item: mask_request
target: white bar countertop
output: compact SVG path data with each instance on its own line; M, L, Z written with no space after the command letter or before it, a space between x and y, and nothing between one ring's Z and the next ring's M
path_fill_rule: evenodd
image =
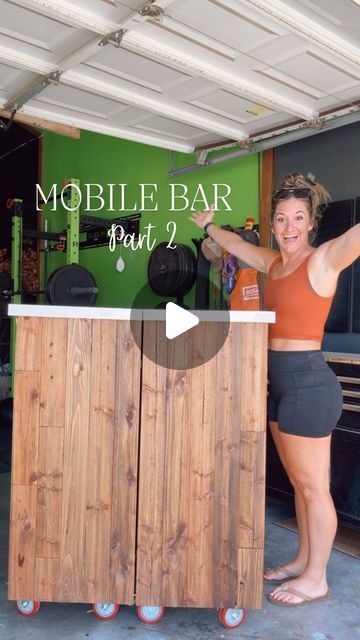
M46 305L8 304L8 316L15 316L61 318L111 319L116 320L165 320L166 309L159 310L135 309L100 307L65 306ZM275 313L268 311L218 311L188 310L202 321L222 322L249 323L275 323Z

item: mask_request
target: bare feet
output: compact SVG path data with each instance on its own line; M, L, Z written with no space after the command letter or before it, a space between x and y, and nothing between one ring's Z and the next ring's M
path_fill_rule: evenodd
M324 579L319 583L315 582L303 575L302 576L286 582L270 591L268 595L270 600L283 603L295 605L302 603L304 599L300 594L306 594L306 599L316 599L327 595L329 591L326 579ZM295 591L299 592L299 595L294 594Z
M285 565L269 568L264 571L264 580L269 582L282 583L290 578L295 578L301 575L304 570L304 567L294 561Z

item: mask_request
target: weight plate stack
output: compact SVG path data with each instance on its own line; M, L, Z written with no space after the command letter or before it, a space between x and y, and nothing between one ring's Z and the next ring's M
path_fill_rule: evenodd
M163 242L156 246L149 259L148 266L148 277L149 285L155 293L161 296L170 296L181 297L188 293L194 284L196 277L196 258L191 248L186 245L178 244L174 250L167 247L167 243Z
M95 279L89 271L80 265L76 264L61 266L51 274L46 285L46 294L49 304L69 306L94 306L97 298L97 287Z

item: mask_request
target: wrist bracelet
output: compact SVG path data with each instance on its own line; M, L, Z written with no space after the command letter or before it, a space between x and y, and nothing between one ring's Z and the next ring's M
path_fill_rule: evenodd
M211 220L211 222L206 223L203 228L204 232L207 233L207 230L210 225L214 225L214 224Z

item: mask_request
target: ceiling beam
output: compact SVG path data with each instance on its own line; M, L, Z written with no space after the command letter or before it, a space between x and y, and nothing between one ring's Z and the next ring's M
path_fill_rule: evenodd
M42 60L16 50L12 48L0 45L0 61L12 67L33 72L42 75L46 75L56 70L57 69L57 65L47 63Z
M115 23L92 12L86 10L78 6L73 2L68 2L65 0L17 0L18 4L28 9L46 16L62 20L63 23L79 28L83 28L95 33L105 35L113 30ZM131 16L136 12L131 12Z
M42 118L33 117L20 112L16 112L14 119L15 122L32 126L47 130L57 134L76 139L80 139L80 129L72 126L63 124ZM0 108L0 117L11 118L12 112L5 109Z
M69 2L66 0L17 0L18 4L31 10L57 19L61 18L63 22L72 26L88 30L100 35L106 35L117 29L122 28L130 29L135 28L148 19L148 16L139 14L138 10L130 10L120 23L102 17L95 13L82 8L74 2ZM159 9L164 9L176 0L157 0L156 5ZM126 3L119 3L119 5L124 11ZM139 9L146 3L139 0Z

